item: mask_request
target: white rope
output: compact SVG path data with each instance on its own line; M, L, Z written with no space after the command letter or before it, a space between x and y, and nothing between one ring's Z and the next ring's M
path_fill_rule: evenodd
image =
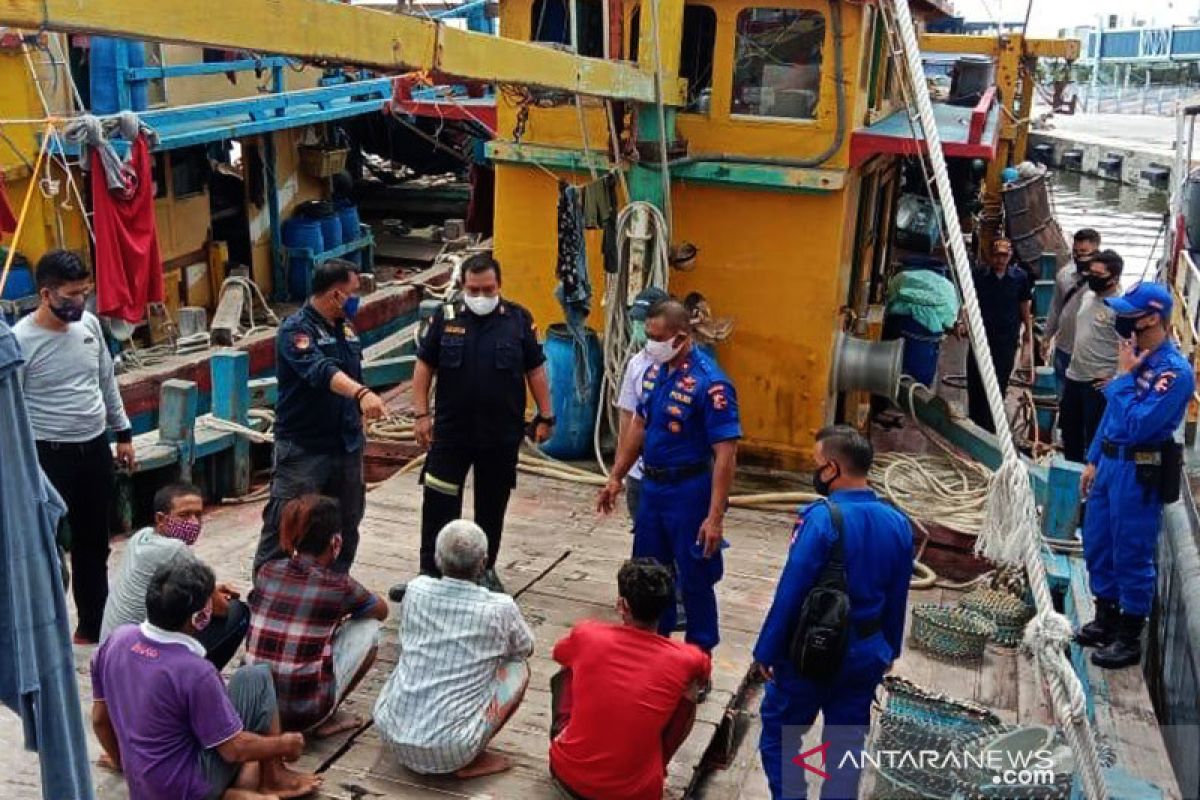
M604 371L600 394L600 406L593 432L593 444L597 461L606 477L609 471L601 450L601 428L606 421L613 432L619 429L619 416L614 405L628 361L636 351L632 341L632 332L628 316L629 300L645 287L653 286L667 291L669 276L669 248L667 222L656 206L643 200L628 204L619 212L617 223L618 272L605 275L603 358ZM642 240L648 264L638 266L643 271L632 284L631 246L634 239ZM643 213L647 221L645 238L635 230Z
M236 338L244 338L264 329L278 326L280 322L277 316L271 308L260 288L250 279L240 276L230 276L223 281L220 294L222 298L227 290L241 290L245 298L245 303L243 311L247 318L249 325L246 329L236 332ZM256 299L264 312L264 325L257 324L254 308Z
M1072 631L1069 620L1055 612L1042 559L1040 528L1029 478L1024 465L1016 451L992 361L952 191L923 68L915 27L906 0L889 0L881 5L886 24L890 15L899 33L903 63L897 60L901 75L912 91L950 241L953 264L967 314L973 353L983 381L1002 456L1002 463L991 482L984 525L975 547L981 555L1002 564L1024 561L1038 613L1026 629L1025 645L1050 690L1055 717L1074 753L1085 795L1093 800L1109 797L1094 737L1087 718L1083 689L1066 654Z

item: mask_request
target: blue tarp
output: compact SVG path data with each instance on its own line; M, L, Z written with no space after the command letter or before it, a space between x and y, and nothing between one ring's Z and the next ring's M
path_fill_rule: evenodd
M18 713L23 721L26 747L39 753L43 796L49 800L90 800L94 798L69 631L69 618L59 565L55 531L65 509L62 500L41 471L16 370L23 360L16 340L8 326L0 320L0 480L0 701Z

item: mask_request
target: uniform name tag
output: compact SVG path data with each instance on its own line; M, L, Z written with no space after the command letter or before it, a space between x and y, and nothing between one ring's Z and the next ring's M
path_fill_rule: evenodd
M454 325L445 325L445 333L455 335L465 335L466 331L465 327Z
M693 399L690 395L673 390L670 394L671 399L689 406L692 403Z

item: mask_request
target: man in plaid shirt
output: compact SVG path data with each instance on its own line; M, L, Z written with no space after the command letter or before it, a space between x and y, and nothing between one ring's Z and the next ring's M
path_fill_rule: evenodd
M349 575L331 569L341 547L340 516L336 500L316 495L305 495L290 502L282 514L281 541L292 557L268 562L259 571L249 601L252 612L247 661L268 665L274 678L282 724L286 730L310 731L319 738L362 725L363 719L334 716L337 707L366 673L375 659L381 622L388 617L388 602L366 589Z

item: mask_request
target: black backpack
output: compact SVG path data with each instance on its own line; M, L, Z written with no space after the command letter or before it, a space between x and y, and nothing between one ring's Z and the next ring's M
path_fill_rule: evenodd
M852 626L850 599L848 594L843 541L843 517L840 508L832 502L826 502L836 535L829 557L815 583L804 600L791 641L789 655L792 664L800 676L816 681L827 681L834 677L840 669L848 648Z

